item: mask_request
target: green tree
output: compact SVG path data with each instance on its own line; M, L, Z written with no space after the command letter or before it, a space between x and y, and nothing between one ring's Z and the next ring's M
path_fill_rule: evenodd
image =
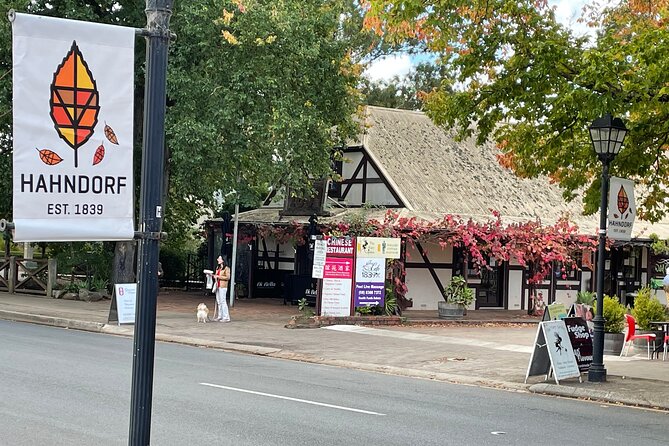
M669 37L666 22L669 17L669 2L665 0L648 1L623 0L602 8L594 2L584 10L583 22L589 26L592 34L579 35L556 20L555 9L544 0L435 1L431 0L370 0L366 23L372 30L397 40L418 39L439 55L447 73L441 88L427 97L426 112L439 125L458 128L460 138L476 134L479 144L493 138L502 150L501 162L521 176L548 175L564 187L566 198L575 198L584 187L585 212L592 213L598 209L600 165L592 151L587 128L594 119L607 113L623 117L629 130L624 149L612 165L611 174L634 179L643 186L644 194L638 201L642 218L656 221L666 213L669 196L669 158L665 153L669 145Z
M443 67L430 63L424 62L419 64L403 77L395 76L388 81L380 80L372 80L364 76L359 88L363 97L363 102L368 105L411 110L421 110L423 106L423 99L427 94L440 87Z
M169 57L165 183L165 231L169 233L167 245L181 247L196 235L193 225L203 214L220 209L222 204L215 196L235 190L242 205L256 205L267 193L268 187L290 186L293 191L307 191L312 180L329 174L333 147L341 146L357 130L354 118L359 98L355 89L362 67L361 62L385 53L389 47L379 36L363 27L364 12L355 0L195 0L177 3L170 26L178 37L171 45ZM144 2L133 0L82 0L36 1L0 0L0 15L5 16L10 7L22 12L130 26L141 28L145 25ZM0 158L0 191L0 217L11 218L11 28L8 21L0 20ZM138 40L136 53L135 130L135 167L136 203L139 198L145 46ZM115 250L114 269L128 272L114 281L126 281L134 268L134 243L117 243Z
M312 180L330 174L332 147L341 146L356 130L353 119L357 105L354 91L360 68L352 59L351 40L341 33L343 13L352 2L312 0L261 0L238 2L232 1L200 0L184 4L173 20L173 28L179 37L170 54L168 132L170 186L168 202L192 203L190 218L198 217L197 210L218 208L214 193L236 190L242 204L257 204L259 192L267 194L268 187L288 186L295 191L308 191ZM168 204L167 212L175 222L176 217Z

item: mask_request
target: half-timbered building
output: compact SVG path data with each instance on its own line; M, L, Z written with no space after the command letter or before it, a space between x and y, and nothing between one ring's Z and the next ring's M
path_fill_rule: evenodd
M545 224L553 224L566 213L579 227L581 233L596 236L599 216L583 216L581 199L565 202L560 188L544 177L529 179L518 177L498 163L499 150L491 143L477 146L473 139L457 141L450 132L435 125L424 113L367 106L364 134L344 149L344 160L334 164L341 181L328 183L316 197L307 200L291 199L269 201L261 208L240 214L239 220L247 229L264 225L287 225L295 221L302 223L308 233L310 215L317 214L319 224L337 221L359 214L363 206L366 218L382 219L386 208L393 208L403 217L416 217L426 220L442 219L445 213L479 221L492 218L492 210L498 211L505 223L539 219ZM457 248L417 243L405 249L406 282L412 305L407 311L436 309L444 288L453 275L464 273L477 296L472 308L527 309L529 292L527 271L514 261L499 263L490 258L490 267L479 272L471 265L464 265L465 258ZM239 250L245 250L240 272L251 296L271 296L288 298L299 288L300 295L309 281L310 266L308 246L298 246L256 236ZM661 238L669 238L669 221L653 225L637 220L632 241L616 244L605 260L605 293L619 296L625 302L629 294L647 284L652 277L664 277L667 260L651 255L649 235L655 233ZM580 270L568 272L565 280L557 264L554 273L548 274L537 290L547 303L558 301L568 304L574 301L579 290L595 290L593 271L597 260L583 259ZM219 222L209 221L211 253L222 240L214 235L220 231ZM666 303L664 292L658 291L658 297Z

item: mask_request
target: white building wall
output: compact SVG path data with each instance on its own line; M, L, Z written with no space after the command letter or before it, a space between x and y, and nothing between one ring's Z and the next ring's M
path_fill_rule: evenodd
M580 290L583 291L589 291L588 286L592 281L593 276L593 272L585 270L584 269L581 273L581 277L582 277L581 281Z
M522 289L523 285L523 270L509 270L508 297L508 310L520 310L522 307L522 303L523 293Z
M407 297L412 299L414 306L409 308L405 311L418 310L437 310L438 302L444 299L435 282L427 268L414 268L408 267L406 270L406 283L408 290ZM449 246L443 249L437 244L421 244L425 252L431 263L452 263L453 259L453 248ZM410 244L407 244L407 262L424 264L423 259L418 250ZM445 289L448 284L452 275L452 268L441 269L437 268L436 273Z
M363 156L362 152L349 152L344 154L344 160L342 163L342 177L345 179L351 179L353 174L358 166ZM362 177L361 172L358 176Z
M399 204L386 185L381 183L377 183L373 184L367 184L366 189L366 203L370 204L388 206L396 206Z
M269 261L272 268L274 268L275 263L274 262L275 253L277 249L277 243L276 239L270 236L270 237L265 238L265 243L269 256ZM279 252L278 257L281 257L295 259L295 249L290 241L289 243L279 244L278 250ZM294 261L292 262L279 262L278 265L280 270L294 270ZM264 252L262 241L257 244L258 250L258 255L259 259L263 256ZM267 262L263 262L263 266L267 267Z

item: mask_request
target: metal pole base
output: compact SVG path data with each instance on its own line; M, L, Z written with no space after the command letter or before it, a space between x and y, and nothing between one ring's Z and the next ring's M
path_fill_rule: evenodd
M599 367L591 365L588 375L588 382L607 382L607 372L603 365Z

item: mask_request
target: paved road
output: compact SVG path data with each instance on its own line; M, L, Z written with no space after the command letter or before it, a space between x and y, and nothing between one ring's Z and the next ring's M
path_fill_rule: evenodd
M618 407L407 378L168 344L157 344L152 437L153 445L399 445L510 445L619 444L652 445L665 444L669 438L669 417L665 413ZM0 321L0 445L127 445L132 352L132 340L118 337Z

